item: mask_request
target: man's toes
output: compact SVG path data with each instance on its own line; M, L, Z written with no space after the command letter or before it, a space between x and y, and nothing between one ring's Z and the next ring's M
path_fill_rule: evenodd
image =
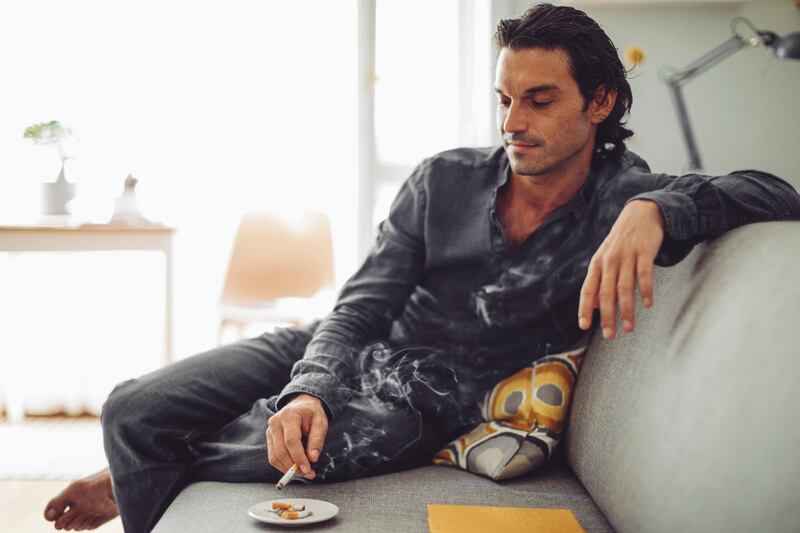
M67 497L63 493L49 501L44 510L44 518L49 521L54 521L63 515L64 511L68 504Z
M91 515L91 516L87 518L83 524L83 528L87 530L91 530L96 528L103 523L99 516L95 515Z
M66 530L71 531L75 529L75 524L79 521L80 517L79 515L75 515L67 522L64 528Z
M76 531L80 531L86 529L85 525L87 521L90 517L80 516L70 525L70 528Z
M74 509L70 508L69 510L56 520L55 524L55 528L60 530L63 529L67 529L70 524L78 517L78 513Z

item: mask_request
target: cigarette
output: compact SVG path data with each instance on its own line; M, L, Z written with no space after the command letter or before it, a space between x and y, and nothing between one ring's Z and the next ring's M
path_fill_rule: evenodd
M280 490L291 481L294 475L298 468L298 466L295 462L290 468L276 484L276 489Z

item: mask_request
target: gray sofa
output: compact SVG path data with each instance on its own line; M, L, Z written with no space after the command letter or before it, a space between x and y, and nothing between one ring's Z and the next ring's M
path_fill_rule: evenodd
M498 483L448 467L430 466L395 474L327 485L290 484L281 496L318 498L336 503L341 510L337 518L307 529L391 533L426 531L426 503L437 503L570 508L587 531L800 531L800 268L800 222L777 222L748 225L701 245L677 266L655 269L655 304L649 309L636 309L637 331L606 341L596 334L591 343L575 391L567 434L552 462L525 477ZM200 482L188 486L171 505L154 530L158 533L248 532L278 529L252 520L245 512L253 504L277 497L275 489L267 485Z

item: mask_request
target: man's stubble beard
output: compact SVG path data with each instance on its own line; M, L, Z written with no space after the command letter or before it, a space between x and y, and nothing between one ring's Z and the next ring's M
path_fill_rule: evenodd
M500 132L504 147L513 172L518 175L527 176L547 175L562 170L576 160L589 143L594 144L594 137L591 133L588 116L584 110L582 116L574 122L570 122L566 131L550 139L550 142L545 142L543 138L538 136L504 133L501 128ZM538 145L533 154L524 154L518 155L509 150L509 143L515 140L524 143L529 143ZM552 151L552 147L560 148L557 153Z
M523 176L534 176L544 174L549 172L553 169L555 165L549 164L541 158L521 157L507 151L508 156L512 170L515 174Z
M533 176L549 174L557 170L567 161L575 157L583 148L579 146L567 155L554 161L550 154L546 152L540 156L523 156L521 157L506 150L512 170L515 174L523 176Z

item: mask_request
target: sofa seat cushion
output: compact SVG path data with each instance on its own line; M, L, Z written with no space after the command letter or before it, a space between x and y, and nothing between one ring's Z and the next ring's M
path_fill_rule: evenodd
M154 529L154 533L199 533L224 531L228 533L265 531L266 527L248 516L247 511L253 504L281 497L303 497L329 501L340 507L340 514L330 521L318 525L313 529L352 532L410 533L427 531L427 503L433 503L527 507L570 508L586 531L614 531L565 462L562 453L556 452L549 463L528 475L499 483L452 467L430 466L387 475L370 477L346 482L308 485L292 483L279 493L272 485L253 483L238 484L215 482L197 482L186 487L173 502Z

